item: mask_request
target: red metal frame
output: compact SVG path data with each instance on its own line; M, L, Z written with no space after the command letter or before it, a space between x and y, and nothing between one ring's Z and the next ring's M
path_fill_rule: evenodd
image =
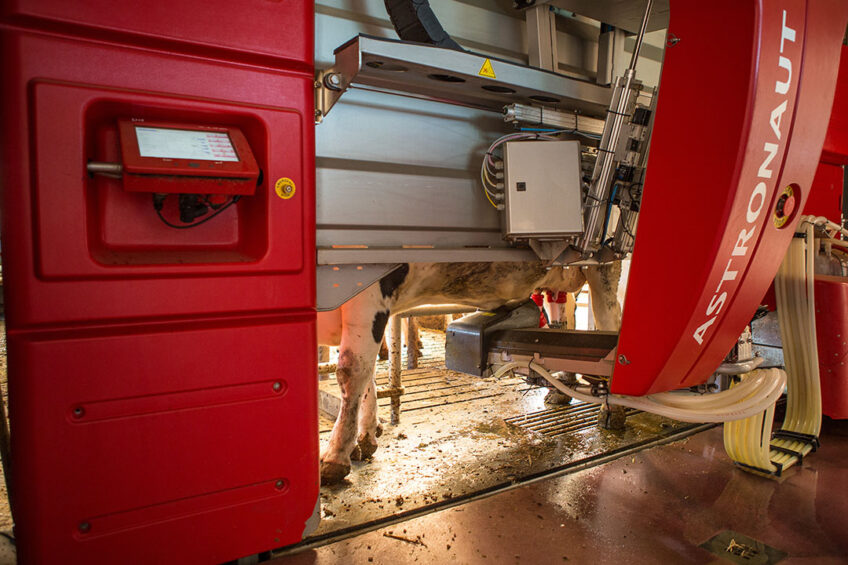
M0 109L3 248L13 462L10 487L21 563L219 563L299 541L318 501L318 464L314 270L313 4L302 0L283 3L218 0L132 3L115 10L113 3L22 0L4 3L0 17L0 63L4 80L4 102ZM252 148L265 177L256 190L210 222L188 230L171 230L155 216L149 194L124 192L120 180L86 174L87 161L119 161L118 120L130 118L239 128ZM275 180L286 177L298 186L294 197L283 200L274 193Z
M760 303L784 255L813 180L830 114L842 40L848 18L848 3L836 0L727 0L711 3L709 11L692 2L671 1L669 34L676 39L666 50L637 239L627 291L639 299L626 302L611 389L615 393L643 395L702 383L722 361ZM800 195L793 217L779 229L773 218L778 196L789 186Z

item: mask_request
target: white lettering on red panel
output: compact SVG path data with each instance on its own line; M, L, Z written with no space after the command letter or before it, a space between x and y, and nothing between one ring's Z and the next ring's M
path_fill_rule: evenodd
M710 327L714 324L726 301L730 290L737 284L738 265L743 266L749 251L748 242L756 231L756 224L764 209L768 192L768 187L764 179L771 179L773 175L771 163L779 151L782 137L781 126L782 117L788 106L788 100L784 99L771 113L769 121L774 139L763 143L763 159L758 169L757 176L758 181L751 190L745 215L746 225L740 231L716 290L706 309L707 320L697 328L693 334L694 340L701 346ZM775 93L786 96L789 91L793 76L792 61L783 54L786 41L795 42L796 31L787 26L787 12L783 9L783 14L778 65L782 72L778 75L786 80L775 80ZM733 259L739 257L743 259Z

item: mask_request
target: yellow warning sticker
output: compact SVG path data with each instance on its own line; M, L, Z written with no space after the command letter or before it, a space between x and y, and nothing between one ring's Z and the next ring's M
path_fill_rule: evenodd
M284 177L277 180L275 184L275 191L278 196L283 199L289 199L294 196L296 189L294 181L289 178Z
M478 73L479 76L487 77L488 78L495 79L496 75L492 66L490 59L487 58Z

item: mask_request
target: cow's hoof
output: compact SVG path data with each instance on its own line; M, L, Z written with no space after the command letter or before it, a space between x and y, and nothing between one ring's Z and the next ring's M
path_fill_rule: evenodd
M377 442L372 440L367 437L363 437L358 440L358 446L361 452L361 456L363 460L371 458L376 451L378 447Z
M602 405L598 415L598 426L603 429L620 431L625 429L626 423L626 412L624 407L620 406L614 406Z
M376 451L378 446L376 442L368 439L367 437L360 438L357 444L352 451L350 455L351 460L356 461L363 461L369 459Z
M324 486L336 484L342 481L349 473L351 468L350 465L332 462L323 462L322 460L320 469L321 481L321 485Z
M376 437L378 438L382 436L384 429L382 423L378 423L376 427L375 436Z
M556 389L550 388L548 391L544 399L544 404L557 405L567 405L571 403L572 397L565 394Z

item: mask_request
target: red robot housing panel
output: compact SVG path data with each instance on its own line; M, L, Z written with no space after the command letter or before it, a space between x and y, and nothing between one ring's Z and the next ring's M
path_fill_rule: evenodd
M11 487L19 560L32 563L220 563L298 541L314 519L318 497L317 394L314 331L314 184L312 3L140 2L116 11L111 3L6 2L0 22L0 52L4 79L2 223L14 464ZM172 159L174 170L140 170L139 159L122 160L121 129L129 122L190 133L156 138L150 131L138 149L152 159ZM122 164L136 185L128 192L122 178L91 171L90 163ZM224 184L193 190L205 178L225 179L232 172L242 184L237 192ZM195 165L220 170L215 176L182 174ZM289 198L280 198L274 188L279 181L297 189ZM206 221L185 220L181 214L191 204ZM199 163L203 148L211 150L211 158Z
M688 2L671 2L669 33L678 40L670 42L666 52L639 227L627 291L631 299L626 303L611 390L615 393L641 395L703 383L722 361L760 303L784 255L813 179L830 113L848 7L840 1L773 0L742 2L728 0L712 4L709 10Z

